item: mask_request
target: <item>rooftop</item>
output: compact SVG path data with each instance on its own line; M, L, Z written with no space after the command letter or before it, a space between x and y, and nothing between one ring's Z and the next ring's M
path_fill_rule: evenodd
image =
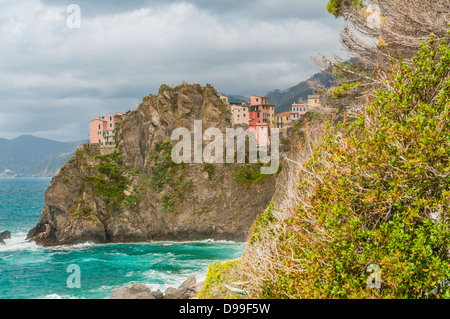
M282 113L276 114L275 117L277 117L290 116L291 114L291 112L284 112Z

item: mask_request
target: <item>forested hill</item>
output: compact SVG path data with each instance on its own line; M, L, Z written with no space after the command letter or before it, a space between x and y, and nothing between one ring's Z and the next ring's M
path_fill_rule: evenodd
M74 153L78 145L85 141L67 142L61 142L37 137L29 135L25 135L10 140L6 139L0 139L0 177L14 176L27 177L32 177L36 176L43 177L52 177L59 169Z
M280 113L290 111L292 104L297 102L301 98L305 101L309 95L314 94L313 90L309 86L306 79L306 81L301 82L296 85L285 90L272 90L265 96L269 98L269 103L276 106L275 112ZM314 75L308 80L317 80L327 88L333 86L333 77L325 73L318 73Z

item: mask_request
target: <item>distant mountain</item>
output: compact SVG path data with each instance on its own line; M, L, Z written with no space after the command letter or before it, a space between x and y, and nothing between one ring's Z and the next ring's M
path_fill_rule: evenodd
M11 140L4 139L0 139L0 177L10 176L31 177L50 177L56 174L61 166L63 166L76 150L78 145L88 141L66 142L60 142L28 135L24 135Z
M250 103L250 99L244 96L238 95L228 95L229 101L231 103L245 103L249 104Z
M269 98L269 103L276 106L275 111L276 113L280 113L290 111L292 104L298 102L300 98L306 101L308 96L314 94L314 93L307 83L307 81L303 81L296 85L283 91L279 90L274 90L270 92L265 96ZM309 78L312 79L317 80L326 87L333 87L334 78L326 73L318 73Z

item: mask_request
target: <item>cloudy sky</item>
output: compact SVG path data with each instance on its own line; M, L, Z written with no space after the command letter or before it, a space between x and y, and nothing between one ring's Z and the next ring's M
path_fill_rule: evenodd
M343 24L325 11L326 0L97 0L14 0L0 0L0 138L12 138L25 134L65 141L89 138L88 123L97 115L134 109L144 96L156 92L161 84L178 85L185 81L189 83L212 84L222 93L248 96L252 94L264 95L273 89L286 89L306 79L318 71L310 57L319 53L340 53L339 32ZM70 4L76 4L80 9L80 24L77 28L76 11L67 10Z

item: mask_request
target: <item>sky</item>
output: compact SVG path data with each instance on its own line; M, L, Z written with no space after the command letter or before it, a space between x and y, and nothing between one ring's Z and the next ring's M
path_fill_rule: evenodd
M344 24L325 10L327 0L133 0L126 1L108 0L14 0L0 0L0 138L10 139L22 135L31 135L62 141L75 141L89 138L89 121L99 115L134 110L146 94L156 94L161 84L177 86L183 82L205 84L210 83L220 92L232 95L265 95L273 89L288 89L319 71L310 57L320 54L342 54L339 34Z

